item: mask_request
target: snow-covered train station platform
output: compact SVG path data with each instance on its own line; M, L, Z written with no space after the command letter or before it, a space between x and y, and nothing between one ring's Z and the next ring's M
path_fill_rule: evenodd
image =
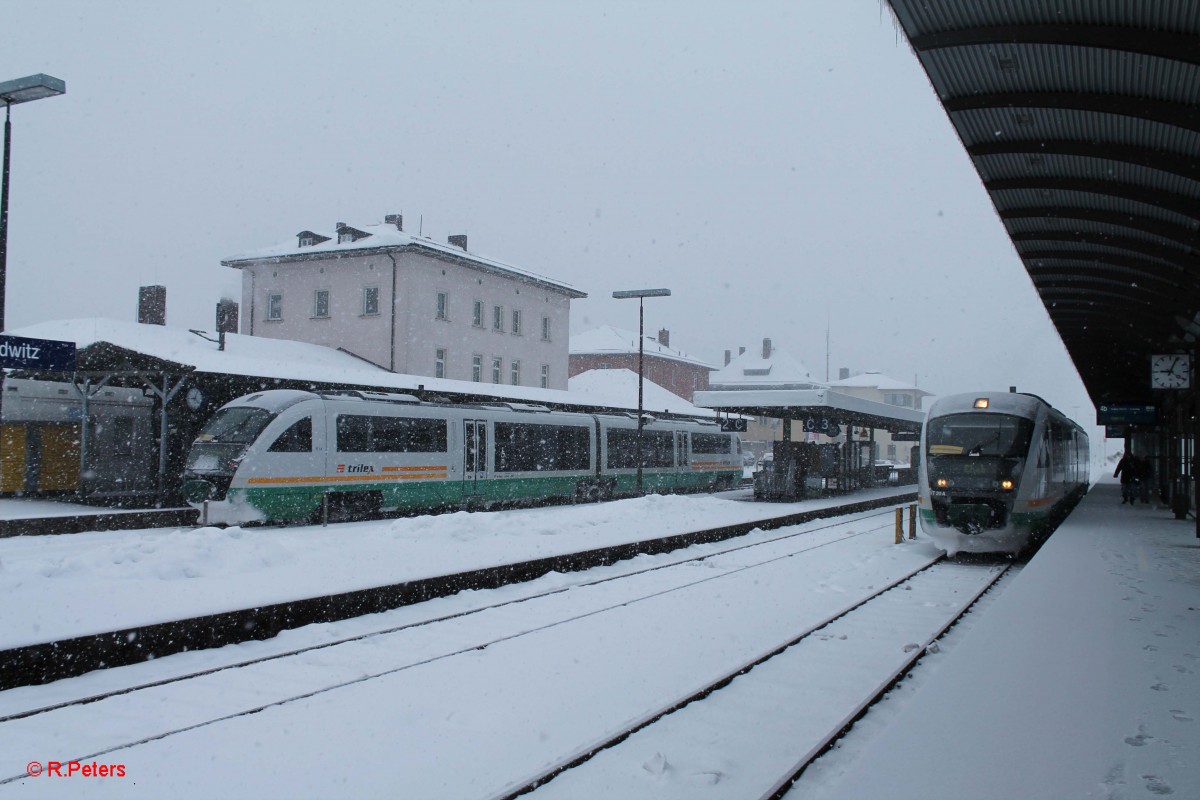
M810 768L787 796L791 798L871 798L945 800L996 798L1085 798L1200 797L1200 541L1193 521L1176 521L1169 509L1157 504L1122 505L1118 485L1104 482L1095 487L1018 576L973 619L945 637L940 650L925 657L919 670L896 688L890 701L877 706L839 747Z

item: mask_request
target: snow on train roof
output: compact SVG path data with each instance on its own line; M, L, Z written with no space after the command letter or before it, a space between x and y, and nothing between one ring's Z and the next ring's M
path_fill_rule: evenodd
M500 384L487 384L389 372L334 348L288 340L233 334L226 335L226 350L219 350L214 333L100 318L87 318L43 322L5 333L15 336L73 342L79 350L103 343L205 373L342 384L374 389L413 391L423 386L427 392L453 394L487 394L503 401L584 405L636 410L637 375L627 370L599 370L569 379L569 391ZM666 410L673 414L712 417L713 412L693 405L647 380L645 408L652 413Z

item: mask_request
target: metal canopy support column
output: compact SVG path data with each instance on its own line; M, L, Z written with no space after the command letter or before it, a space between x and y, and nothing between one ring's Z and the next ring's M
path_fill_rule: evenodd
M875 452L875 432L874 423L871 423L869 429L869 440L868 444L869 448L868 459L868 486L876 486L876 474L875 465L876 461Z
M165 502L165 476L167 465L168 435L168 421L167 408L169 403L186 382L186 376L180 379L172 386L170 374L162 373L161 378L161 389L152 382L148 377L142 376L143 382L161 402L160 413L159 468L158 481L158 503L160 508Z
M111 379L111 375L104 376L93 386L91 376L83 376L81 386L77 375L72 375L72 385L81 399L80 469L80 479L77 493L81 498L86 497L85 485L90 441L89 431L90 409L89 404L90 398L100 391Z

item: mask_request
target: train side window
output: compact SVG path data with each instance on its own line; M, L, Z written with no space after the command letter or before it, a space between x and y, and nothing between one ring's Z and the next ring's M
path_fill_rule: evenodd
M731 441L732 437L728 434L717 434L691 433L692 452L698 454L727 454L731 452Z
M374 417L372 422L371 450L378 452L447 452L447 424L445 420L437 419L385 417Z
M337 416L337 452L369 452L370 430L370 417L364 416L341 415Z
M312 420L310 416L296 422L282 433L270 446L269 452L311 452L313 447L312 432Z

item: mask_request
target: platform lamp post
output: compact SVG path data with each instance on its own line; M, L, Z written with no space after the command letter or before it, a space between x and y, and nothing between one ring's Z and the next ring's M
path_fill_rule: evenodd
M11 139L11 109L12 105L58 95L65 93L65 81L43 74L38 74L0 83L0 102L4 102L5 114L2 182L0 184L0 331L5 330L5 304L9 184Z
M636 438L637 460L637 475L636 479L638 495L643 492L643 432L644 422L643 418L644 376L644 298L649 297L663 297L671 295L671 290L663 288L652 289L613 291L613 299L624 299L637 298L639 302L639 339L638 384L637 433Z

